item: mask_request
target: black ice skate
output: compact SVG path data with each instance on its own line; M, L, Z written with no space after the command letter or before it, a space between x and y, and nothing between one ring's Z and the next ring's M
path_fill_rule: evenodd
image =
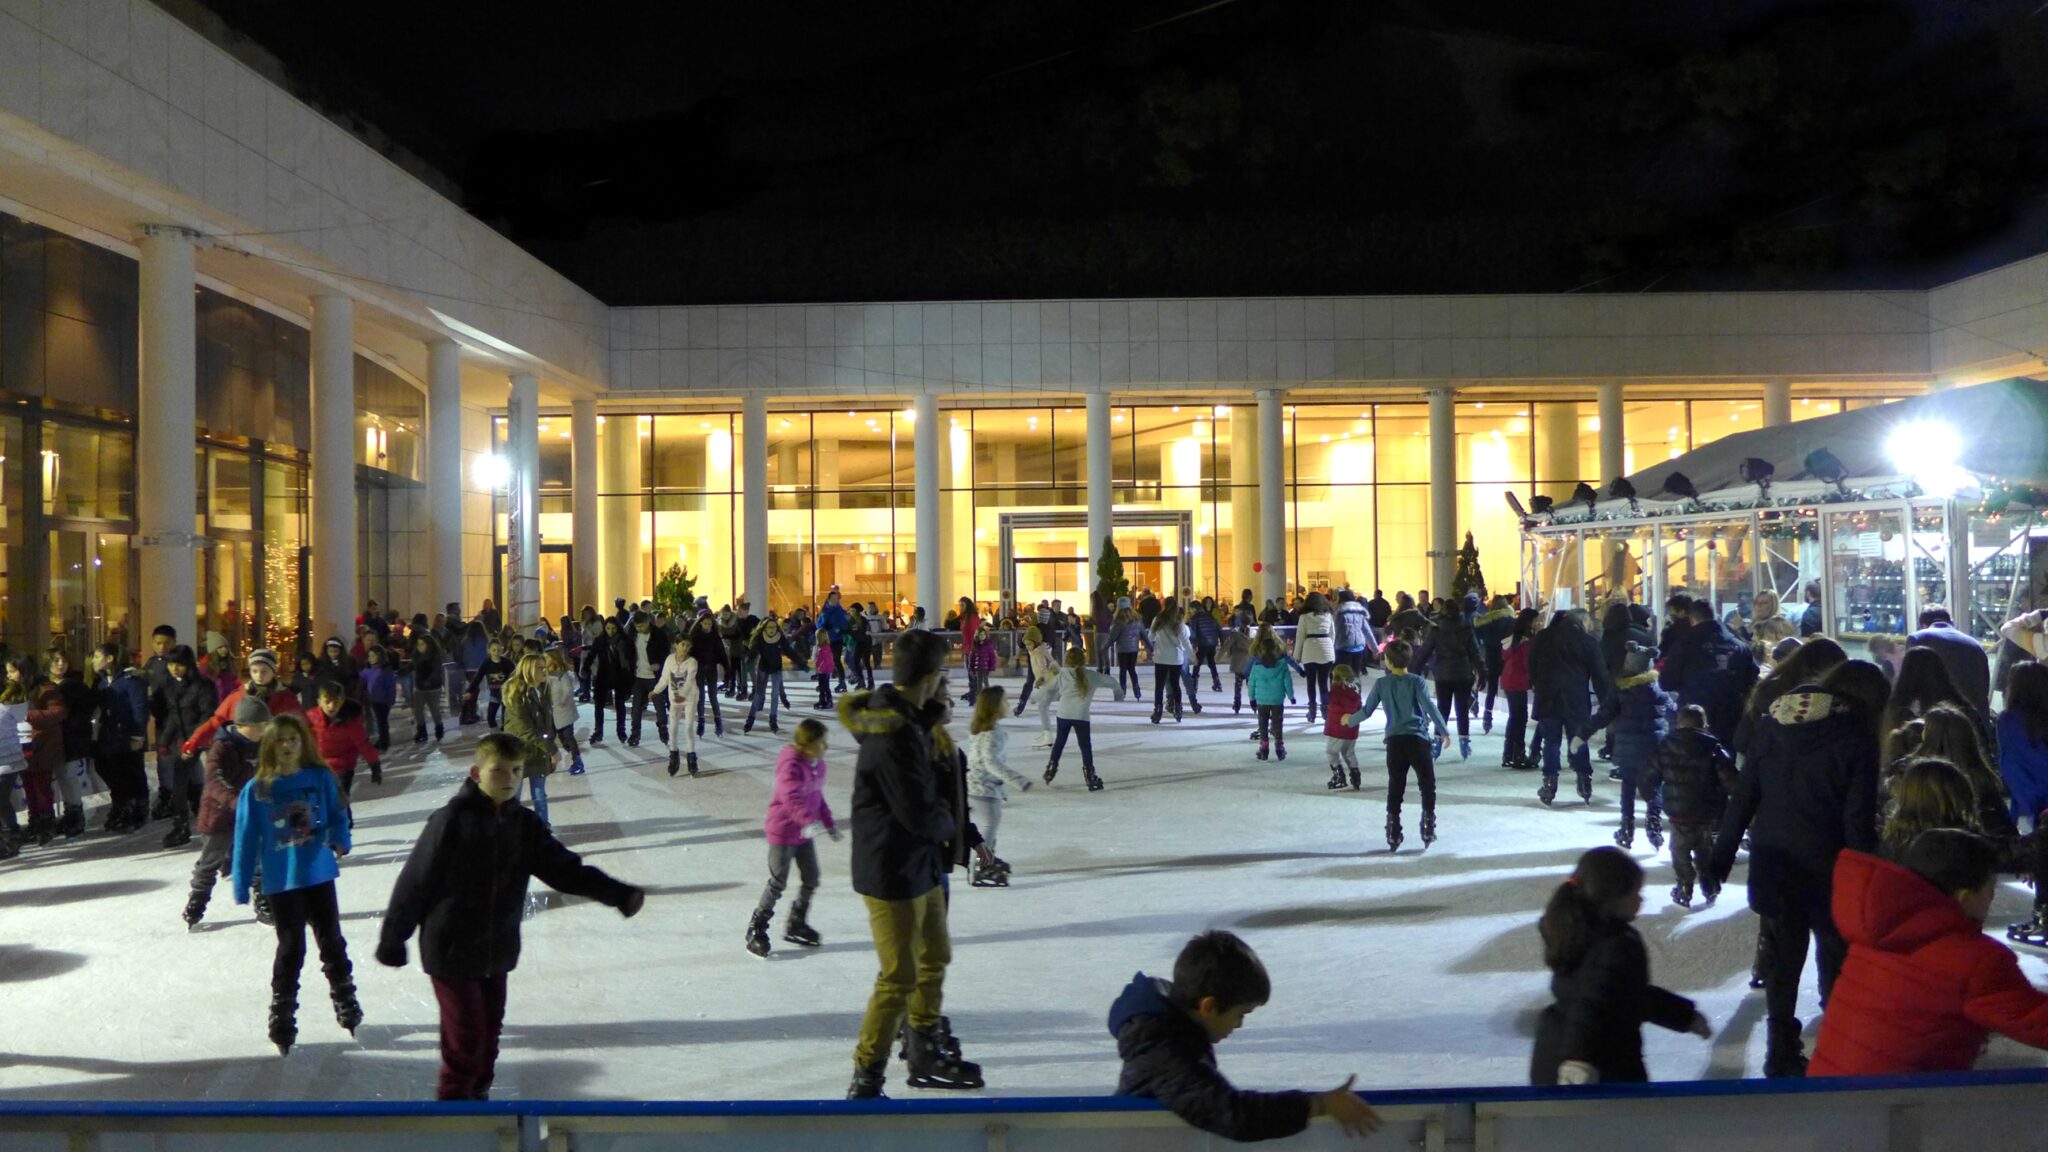
M1400 817L1390 812L1387 817L1386 828L1386 838L1390 852L1397 852L1404 839L1403 831Z
M1803 1050L1802 1023L1798 1018L1771 1019L1767 1023L1767 1050L1764 1065L1764 1076L1771 1079L1804 1077L1808 1059Z
M163 839L162 846L166 849L176 849L184 847L190 844L192 837L188 821L182 818L174 818L172 826ZM46 838L42 843L48 843Z
M1084 779L1089 792L1098 792L1104 789L1104 781L1091 769L1084 768Z
M277 1046L280 1056L287 1055L296 1038L295 1014L296 1010L296 991L283 992L274 990L268 1018L268 1039Z
M330 985L330 997L338 1025L352 1036L363 1019L363 1012L353 983L351 966L345 960L338 965L324 970Z
M1545 776L1542 781L1537 792L1537 797L1544 806L1551 806L1556 796L1558 783L1555 777Z
M759 958L768 958L772 949L767 930L772 914L769 912L756 910L745 935L745 947L748 952Z
M1049 785L1053 782L1057 772L1058 767L1056 762L1049 762L1043 775L1044 782Z
M2044 919L2042 911L2038 909L2035 914L2029 921L2010 925L2007 930L2008 938L2014 942L2038 948L2048 948L2048 919Z
M1673 903L1685 908L1690 908L1693 901L1693 890L1691 885L1681 883L1674 886L1670 892Z
M1651 807L1647 812L1645 829L1647 841L1653 850L1659 850L1663 848L1665 839L1662 815L1658 809Z
M1270 748L1267 741L1261 740L1258 748L1255 754L1256 758L1261 761L1267 761L1270 757Z
M886 1099L883 1089L886 1075L886 1061L872 1068L857 1068L846 1094L847 1100L871 1100Z
M1326 786L1328 790L1335 791L1344 789L1348 785L1343 767L1336 765L1331 765L1331 777Z
M1360 790L1361 786L1361 781L1360 770L1354 766L1349 772L1349 788L1354 791Z
M67 839L75 838L85 831L86 822L83 809L76 805L66 805L56 827L57 836Z
M1625 850L1632 849L1635 835L1633 819L1624 817L1618 830L1613 837L1614 843L1619 847Z
M912 1087L951 1090L975 1090L985 1087L980 1066L961 1057L957 1039L953 1037L943 1022L927 1030L909 1029L906 1047L909 1070L908 1082Z
M671 749L669 755L667 771L670 778L678 775L681 769L681 758L679 750Z
M986 864L976 861L972 873L971 882L973 887L1008 887L1008 873L992 864Z
M1578 794L1583 803L1590 804L1592 797L1592 777L1589 772L1577 774L1577 788Z
M208 895L193 890L188 896L188 900L183 912L183 919L189 930L196 930L203 917L209 902Z
M1287 752L1283 741L1276 741L1274 748L1275 759L1279 761L1284 761L1287 757Z
M686 765L689 776L695 777L699 775L698 758L697 753L693 752L686 753Z
M1422 815L1420 830L1420 838L1425 849L1434 843L1437 838L1436 831L1436 817L1434 811L1427 811Z
M274 926L274 918L271 903L268 897L259 889L254 893L252 903L254 916L259 923L266 926Z
M813 948L821 946L822 941L820 936L807 922L807 907L795 906L791 910L785 924L783 940L800 946Z

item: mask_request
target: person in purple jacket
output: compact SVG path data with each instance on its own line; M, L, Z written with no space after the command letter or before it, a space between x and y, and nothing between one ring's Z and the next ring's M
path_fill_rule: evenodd
M769 878L755 910L745 937L747 951L764 959L772 952L767 928L786 885L792 861L799 871L800 886L785 923L784 940L807 947L819 947L822 938L806 923L809 906L819 882L819 867L813 838L821 831L836 842L842 838L823 794L828 729L817 719L805 719L796 726L791 744L781 750L777 764L775 789L763 827L769 845L768 866Z
M397 679L387 650L382 645L373 645L366 649L365 662L358 674L362 687L363 700L375 723L374 742L379 751L388 750L390 743L389 718L397 693Z

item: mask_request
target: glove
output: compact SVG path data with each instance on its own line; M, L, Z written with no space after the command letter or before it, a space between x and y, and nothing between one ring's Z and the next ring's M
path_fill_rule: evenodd
M381 942L375 950L374 956L379 963L392 968L403 968L408 962L407 946L401 942Z
M632 887L618 909L624 918L633 918L644 906L646 895L644 888Z
M804 827L803 834L806 839L814 840L827 835L827 830L821 821L814 821Z
M830 839L836 843L843 840L844 834L835 826L826 830Z
M1599 1073L1595 1067L1585 1062L1568 1060L1561 1063L1558 1069L1558 1084L1568 1086L1581 1086L1594 1084L1599 1081Z

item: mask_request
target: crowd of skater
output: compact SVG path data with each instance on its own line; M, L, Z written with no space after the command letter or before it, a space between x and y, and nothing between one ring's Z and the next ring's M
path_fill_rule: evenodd
M546 784L556 769L582 774L584 746L640 745L650 713L673 775L698 775L705 732L782 735L791 678L816 691L779 750L765 832L768 880L743 935L748 952L770 955L773 917L796 871L782 941L816 948L807 913L822 881L814 840L844 835L822 788L835 730L854 742L853 886L867 907L880 970L856 1046L852 1098L880 1095L891 1048L900 1049L914 1087L979 1088L983 1080L941 1011L951 873L965 867L974 886L1006 887L1012 872L994 843L1012 793L1054 783L1070 743L1090 793L1106 789L1091 739L1095 699L1148 701L1151 724L1178 723L1211 707L1241 717L1256 760L1286 760L1288 731L1323 735L1329 790L1361 789L1360 727L1380 715L1388 848L1401 848L1409 782L1416 784L1423 847L1439 838L1436 766L1504 711L1502 770L1535 772L1537 803L1554 805L1567 767L1581 802L1593 799L1595 742L1620 796L1614 846L1589 852L1544 908L1540 924L1556 1000L1540 1024L1530 1077L1538 1084L1643 1079L1641 1023L1712 1034L1692 1004L1655 988L1633 920L1645 880L1635 841L1669 852L1676 905L1715 901L1742 851L1759 932L1753 981L1768 1006L1766 1076L1967 1069L1987 1031L2048 1047L2048 1006L2006 949L1980 932L1997 880L2048 869L2048 669L2048 613L2027 613L2005 624L1999 661L1934 607L1910 636L1872 641L1862 660L1822 633L1816 597L1795 617L1761 593L1746 617L1676 593L1661 622L1622 595L1589 612L1540 612L1504 596L1439 599L1337 588L1277 603L1146 594L1097 604L1087 618L1055 602L999 614L963 597L935 629L829 595L816 612L626 602L525 630L506 628L494 606L408 618L368 604L349 643L335 636L284 661L270 648L237 656L217 634L195 649L164 625L139 654L114 646L7 657L0 702L0 860L83 835L94 776L108 793L103 832L119 837L161 825L165 850L199 843L183 917L200 925L219 877L277 933L268 1034L282 1053L294 1044L305 931L311 927L338 1025L352 1032L363 1019L335 899L360 765L377 787L400 706L416 746L481 723L469 780L428 823L393 891L375 956L402 966L413 933L443 1013L441 1098L482 1098L489 1090L528 878L636 913L646 894L584 864L552 834ZM1351 1093L1233 1094L1207 1052L1269 994L1256 955L1226 932L1191 941L1170 982L1136 978L1111 1015L1128 1091L1162 1098L1194 1123L1238 1138L1279 1134L1325 1112L1362 1132L1375 1121ZM1816 956L1824 1013L1811 1065L1796 1000L1810 951ZM1014 766L1008 719L1037 703L1044 770ZM2048 905L2008 936L2048 948ZM1015 697L994 678L1007 666L1022 675Z

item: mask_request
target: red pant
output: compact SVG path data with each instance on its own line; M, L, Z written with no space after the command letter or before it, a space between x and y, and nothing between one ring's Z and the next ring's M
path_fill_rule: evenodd
M41 769L31 765L24 770L21 775L27 809L31 817L52 817L55 811L52 787L52 772L47 769Z
M441 1011L440 1040L442 1062L437 1093L437 1100L484 1100L493 1081L507 996L507 974L477 979L431 979Z

